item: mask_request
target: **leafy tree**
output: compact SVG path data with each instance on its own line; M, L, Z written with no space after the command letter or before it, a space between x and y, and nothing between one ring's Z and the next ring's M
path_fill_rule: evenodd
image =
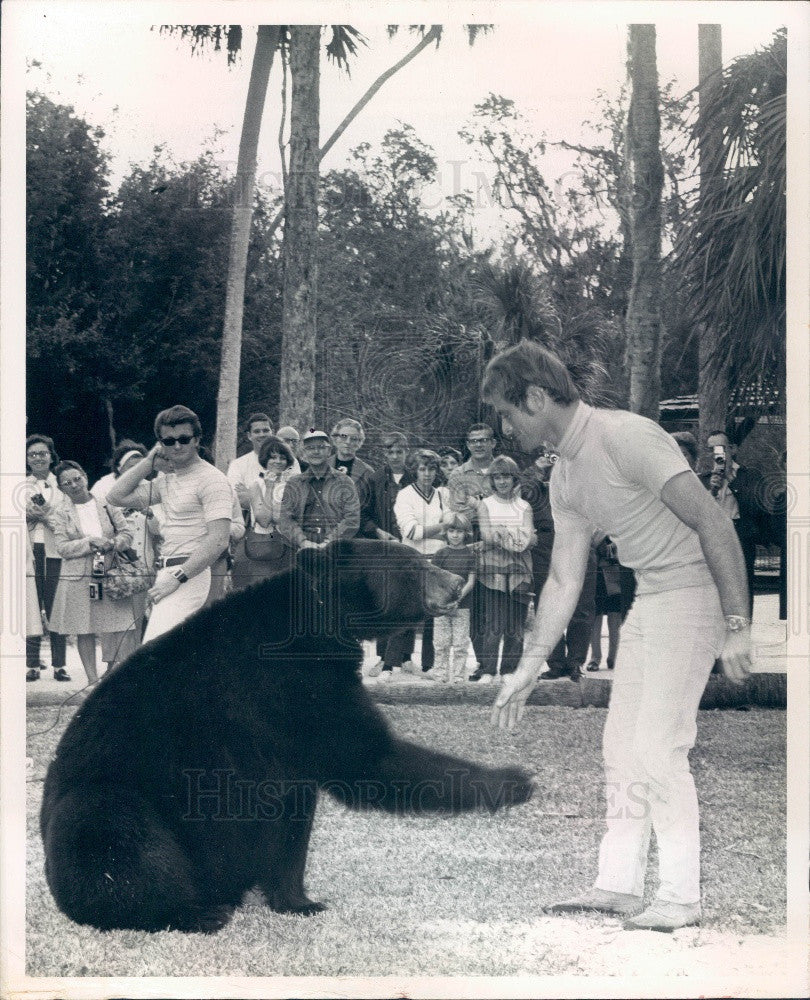
M624 358L624 323L632 276L631 187L626 146L628 101L624 91L614 100L601 93L597 97L598 115L584 123L595 136L589 144L535 136L512 100L492 94L478 106L460 134L488 158L495 171L493 192L513 222L503 260L494 265L494 275L484 276L483 298L495 296L491 303L496 315L519 314L536 293L538 280L542 282L558 324L573 340L592 345L587 353L607 365L612 398L625 403L629 392ZM676 98L672 81L661 90L662 145L665 179L662 218L667 244L675 238L686 208L683 188L689 169L682 132L684 101ZM696 378L695 343L690 342L688 326L680 322L674 283L664 275L663 297L667 304L664 338L666 392L676 393ZM555 146L576 154L571 170L557 183L547 181L544 166L547 152Z
M690 225L684 227L675 248L676 265L692 322L712 328L717 346L708 360L711 374L722 373L734 390L729 405L753 418L773 407L783 408L785 387L786 117L787 41L785 30L779 30L767 47L735 60L725 69L718 93L693 124L692 137L697 146L706 135L716 138L707 168L713 180L700 194Z
M210 150L191 163L176 164L159 148L150 164L133 168L115 195L109 193L106 160L98 145L102 136L65 107L38 93L28 99L27 214L28 428L52 434L62 455L82 461L92 478L99 474L117 436L131 436L149 442L156 411L179 400L198 410L208 435L213 430L225 280L223 264L228 242L234 182L223 176ZM257 196L248 263L250 274L245 295L244 350L248 362L239 387L246 405L271 410L276 401L281 333L278 248L268 234L276 206Z
M160 149L148 167L135 167L122 183L111 212L108 248L108 333L133 371L126 396L119 401L120 423L129 433L135 429L147 440L151 438L151 423L157 410L180 400L200 415L208 441L214 428L227 274L222 270L231 233L234 181L225 177L210 150L191 163L176 164ZM257 378L263 382L262 409L271 401L280 334L278 292L279 274L275 249L263 235L272 209L259 195L248 259L252 277L245 289L245 346L254 358L259 349L264 363L246 368L245 377L255 397Z
M422 204L423 189L435 181L437 166L434 151L420 141L410 126L401 123L387 132L377 150L363 143L353 151L349 168L327 172L321 183L319 323L319 345L317 357L316 423L327 423L342 415L357 416L364 424L372 457L382 432L396 428L405 431L414 443L437 445L446 442L456 445L478 410L478 390L483 361L477 311L473 305L469 275L475 260L458 235L458 212L429 214Z
M26 244L27 413L29 430L52 434L64 456L84 454L83 444L89 436L97 449L109 436L107 404L116 382L116 351L104 335L104 320L100 292L103 281L101 251L107 228L105 208L109 195L107 160L99 145L104 133L75 115L74 108L56 103L39 91L26 95Z
M259 26L243 122L237 168L237 183L229 250L228 278L218 395L216 455L220 465L225 465L233 455L239 399L238 388L242 348L242 314L251 216L255 183L257 151L269 76L275 50L281 44L283 49L291 45L292 29L288 26ZM219 52L224 42L229 64L235 62L243 44L241 26L201 25L164 26L159 30L177 34L190 42L193 53L211 48ZM422 38L412 50L381 74L352 108L319 151L318 163L388 79L405 66L425 48L441 37L441 26L432 26L428 32L417 26ZM364 38L356 29L347 25L332 26L326 50L329 58L345 68ZM303 371L295 354L290 359L292 386L284 385L284 406L296 404L299 397L308 400L308 413L303 415L303 423L310 423L312 384L302 384ZM298 346L302 332L298 329L295 336L290 330L287 340L292 349ZM290 308L293 301L303 301L304 297L288 296L290 323L298 325ZM302 414L286 411L283 419L302 423ZM468 30L471 43L478 31L487 30L486 26L472 26ZM270 236L282 218L279 212L268 229ZM290 257L301 258L301 249L294 247ZM311 354L313 345L306 343L305 354ZM397 26L391 26L388 34L396 34Z

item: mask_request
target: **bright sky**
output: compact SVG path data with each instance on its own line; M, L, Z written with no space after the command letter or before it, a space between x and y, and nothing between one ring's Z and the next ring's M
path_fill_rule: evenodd
M448 195L464 188L482 188L475 174L484 169L456 133L489 91L514 99L539 134L575 141L585 137L579 123L597 113L593 102L600 89L615 95L625 77L626 19L655 11L660 80L677 79L681 93L697 84L697 22L711 20L722 24L724 62L765 44L784 19L786 5L752 3L623 5L502 3L495 11L457 3L428 9L434 20L447 25L439 49L429 48L386 84L324 161L324 169L342 164L349 149L364 140L375 144L398 119L412 124L420 138L435 148L441 170L441 194ZM149 160L154 145L165 144L177 160L194 158L217 132L222 159L234 167L256 30L239 13L257 18L257 3L246 10L239 4L142 4L137 8L107 0L100 5L82 0L51 0L45 5L25 0L21 43L27 60L42 64L29 70L26 84L75 107L79 114L107 131L105 146L112 156L114 184L126 171L129 163ZM382 8L372 3L351 11L319 8L311 19L306 16L313 4L297 3L296 20L349 21L365 33L369 43L356 58L349 78L324 59L322 67L322 142L370 83L417 42L406 29L389 41L384 26L397 20L398 7L389 3L377 24L368 19ZM223 52L192 57L187 44L148 28L159 23L244 23L244 56L229 70ZM271 77L260 152L260 176L277 188L280 65L277 60ZM496 30L469 47L461 21L492 21L497 15ZM553 154L546 167L549 179L561 175L571 161L565 154ZM401 24L425 18L425 9L404 8ZM277 3L265 9L266 20L282 20L284 8Z

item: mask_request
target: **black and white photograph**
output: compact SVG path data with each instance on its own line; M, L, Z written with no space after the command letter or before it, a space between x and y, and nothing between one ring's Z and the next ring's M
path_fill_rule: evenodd
M0 812L0 991L4 998L205 997L810 997L810 337L810 7L802 2L341 2L330 0L3 0L0 474L2 808Z

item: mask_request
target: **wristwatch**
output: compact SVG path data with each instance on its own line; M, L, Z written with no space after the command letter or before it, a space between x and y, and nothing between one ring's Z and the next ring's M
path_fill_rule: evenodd
M188 577L181 567L173 572L173 576L178 580L180 584L187 582Z
M750 627L751 623L751 619L745 616L733 615L725 615L725 621L727 630L733 632L738 632Z

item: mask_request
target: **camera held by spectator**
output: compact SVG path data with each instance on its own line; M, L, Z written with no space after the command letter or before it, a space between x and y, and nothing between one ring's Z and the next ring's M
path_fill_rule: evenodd
M717 496L722 486L726 473L727 464L725 446L716 444L713 448L713 463L710 480L710 489L713 496Z

